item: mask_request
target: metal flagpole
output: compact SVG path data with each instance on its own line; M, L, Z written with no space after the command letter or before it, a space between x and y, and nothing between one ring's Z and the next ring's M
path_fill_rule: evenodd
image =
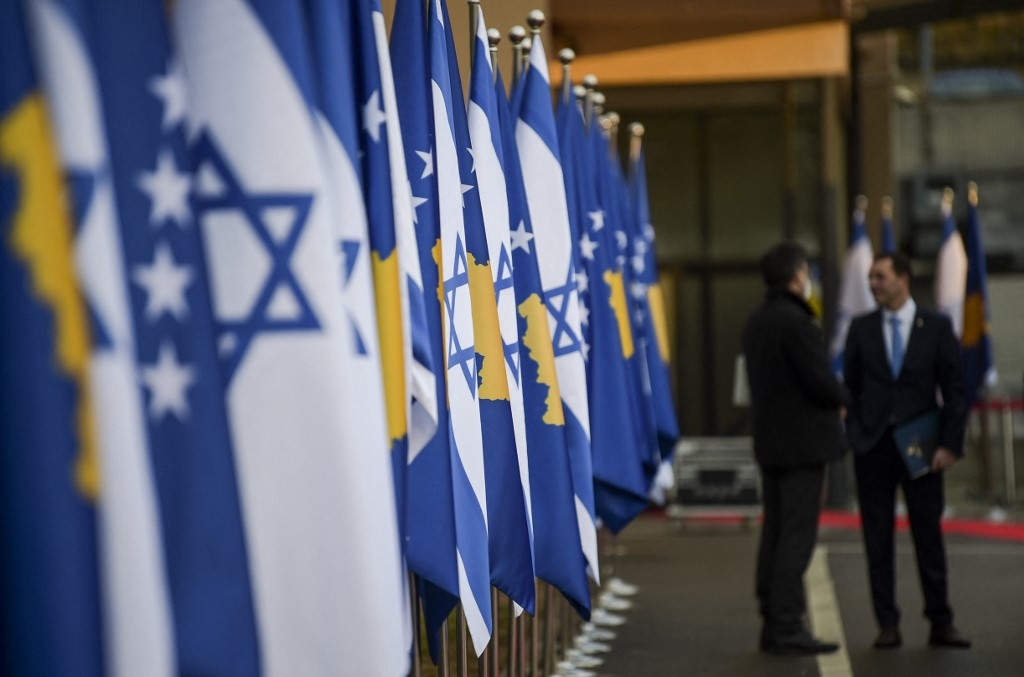
M594 106L593 97L598 81L597 77L592 74L587 74L582 78L582 83L585 90L584 107L584 117L585 123L589 129L593 122L594 114Z
M439 652L438 659L438 673L439 677L449 677L450 673L448 652L449 654L449 641L448 620L441 624L441 631Z
M498 61L498 46L501 40L501 32L494 28L488 28L487 33L489 48L490 58L492 69L492 77L496 83L499 66Z
M499 634L500 604L498 590L492 587L492 638L488 648L489 654L489 664L490 674L494 677L500 677L500 632Z
M536 612L531 622L531 646L530 651L531 673L531 677L540 677L540 624L542 609L542 603L546 607L548 594L547 585L538 580L536 593L537 601Z
M509 620L508 631L508 646L507 650L508 656L508 677L517 677L518 673L519 643L520 639L519 626L519 617L516 616L516 607L515 603L510 601L508 618Z
M457 661L457 677L468 677L468 648L467 625L464 611L461 604L457 608L457 634L456 639Z
M422 669L420 652L421 648L419 626L419 612L418 597L416 583L416 575L409 571L410 608L412 616L413 646L412 644L412 677L420 677L422 673Z
M617 112L612 111L607 114L605 119L608 121L609 143L609 155L614 161L618 156L618 137L620 118Z
M538 9L534 9L529 12L526 20L530 30L531 36L529 40L531 48L534 40L540 39L540 32L545 22L545 16L544 12ZM524 49L524 75L529 66L529 49Z
M562 65L562 81L559 98L561 103L567 103L571 101L572 91L571 65L576 56L574 51L569 48L565 48L559 51L559 58Z
M530 53L532 46L532 38L528 35L522 40L522 49L519 55L520 61L520 76L521 78L525 77L530 65Z
M522 75L522 54L523 48L522 44L526 36L526 31L521 25L515 25L509 30L508 37L513 49L512 72L512 80L511 85L514 89Z
M558 595L552 586L546 584L547 592L547 603L544 612L545 629L544 652L544 674L552 674L554 670L555 660L555 644L557 631L558 605Z
M479 20L479 12L480 0L467 0L469 12L469 68L469 72L472 72L472 68L475 60L475 45Z

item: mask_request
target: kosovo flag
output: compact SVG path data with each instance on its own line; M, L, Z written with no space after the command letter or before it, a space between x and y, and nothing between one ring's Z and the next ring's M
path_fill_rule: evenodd
M537 255L536 237L529 212L515 133L516 120L512 114L499 71L495 85L509 208L510 236L514 284L517 301L520 359L526 429L536 576L557 588L581 614L589 614L590 597L578 520L578 504L575 495L565 429L565 418Z
M978 213L978 203L977 186L972 182L969 187L968 202L968 218L964 241L968 262L965 299L963 316L964 320L961 340L965 387L968 406L974 404L980 396L982 386L992 386L996 379L992 347L990 317L987 290L987 277L985 256Z
M74 267L72 221L68 214L45 105L36 80L20 1L0 3L0 178L0 321L0 483L0 672L9 675L103 675L102 635L96 533L96 502L100 488L95 426L88 381L89 337L88 313L77 285Z

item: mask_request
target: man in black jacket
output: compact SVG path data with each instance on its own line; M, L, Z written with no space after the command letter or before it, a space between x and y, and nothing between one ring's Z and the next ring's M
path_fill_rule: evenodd
M917 307L909 291L911 273L909 260L903 254L881 254L875 257L868 280L880 309L852 320L848 333L844 361L844 380L852 395L846 426L854 460L874 611L880 630L874 645L878 649L894 648L903 644L899 629L900 612L895 601L894 552L894 510L896 485L903 486L925 602L925 614L931 622L930 646L966 648L971 644L955 629L948 597L946 558L940 523L944 507L942 475L962 454L967 411L965 402L958 344L948 317ZM893 430L925 413L939 411L938 447L933 456L930 473L912 480L894 442Z
M799 245L786 242L771 248L759 261L767 292L764 302L747 321L742 340L751 394L755 455L761 471L764 519L756 572L756 590L763 622L761 649L770 653L803 655L836 651L837 644L819 641L808 632L804 622L806 607L803 579L816 541L826 463L839 458L842 451L840 412L846 401L845 392L829 369L824 337L806 301L810 285L806 252Z

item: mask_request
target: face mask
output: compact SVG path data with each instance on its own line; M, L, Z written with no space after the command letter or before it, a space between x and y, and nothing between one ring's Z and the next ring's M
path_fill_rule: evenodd
M806 278L804 283L803 292L803 297L805 301L809 301L812 297L813 293L813 287L810 278Z

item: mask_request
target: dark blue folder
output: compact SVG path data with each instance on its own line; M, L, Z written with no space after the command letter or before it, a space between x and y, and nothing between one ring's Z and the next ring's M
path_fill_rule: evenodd
M893 437L903 461L912 480L931 472L932 460L938 445L940 415L938 410L933 410L918 416L896 427L893 431Z

